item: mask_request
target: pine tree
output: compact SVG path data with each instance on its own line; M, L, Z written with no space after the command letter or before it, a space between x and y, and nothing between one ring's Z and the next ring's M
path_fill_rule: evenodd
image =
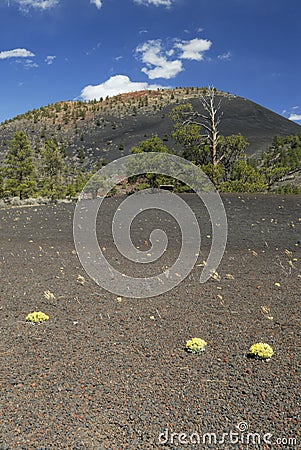
M18 196L20 200L34 194L36 190L36 176L33 158L33 152L30 145L29 139L23 131L17 131L10 143L9 150L4 161L4 172L5 180L4 184L5 194L9 196Z
M63 156L55 141L49 138L45 143L44 147L41 151L42 162L43 184L42 190L43 194L49 196L52 200L59 197L63 196L63 190L62 175L64 167Z

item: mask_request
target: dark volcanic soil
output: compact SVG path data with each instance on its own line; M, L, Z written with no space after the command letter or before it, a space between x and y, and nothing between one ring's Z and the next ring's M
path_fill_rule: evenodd
M301 447L300 413L300 331L301 241L301 197L223 195L229 223L229 236L227 248L218 272L219 276L202 285L198 280L210 241L208 224L202 224L203 248L198 263L190 276L173 290L155 298L139 299L120 298L100 288L86 275L76 255L72 235L73 205L46 206L0 210L1 285L0 290L1 342L0 347L1 414L0 421L0 449L81 449L90 450L184 448L236 449L296 449ZM117 258L109 238L110 216L121 199L108 199L105 203L100 234L106 243L108 257L120 267L125 267L123 259ZM245 356L252 343L265 341L274 348L275 354L269 362L249 359ZM165 262L174 260L178 247L175 224L166 216L164 225L171 238ZM146 216L132 228L137 244L146 245L148 225L157 221ZM207 349L198 356L184 352L186 341L192 337L201 337L208 342ZM33 325L25 322L26 314L39 309L51 317L45 324ZM194 208L201 222L205 219L194 196L186 195L184 199ZM43 295L49 289L56 297L49 300ZM247 443L247 432L259 434L250 436Z

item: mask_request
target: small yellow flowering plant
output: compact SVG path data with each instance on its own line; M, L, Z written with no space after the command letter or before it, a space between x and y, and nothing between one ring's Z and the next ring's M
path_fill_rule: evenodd
M258 359L264 359L268 360L269 359L273 356L274 352L271 346L265 343L260 342L252 345L249 350L248 356L251 357Z
M26 320L26 321L34 323L41 323L46 321L49 320L49 316L44 313L40 311L36 312L36 311L27 315Z
M193 338L189 340L188 340L186 344L186 351L189 352L194 353L198 353L204 350L207 345L207 343L206 341L199 338Z

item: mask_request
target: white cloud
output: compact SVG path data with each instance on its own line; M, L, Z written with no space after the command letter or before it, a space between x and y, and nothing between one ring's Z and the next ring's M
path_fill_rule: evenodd
M61 0L13 0L19 4L21 10L27 11L29 8L33 8L42 10L46 10L51 8L59 4ZM163 6L170 7L175 0L134 0L134 2L140 5L151 6L149 5L159 6ZM99 10L103 5L103 0L90 0L90 3L95 5ZM10 1L8 0L8 6L10 6Z
M166 51L166 55L170 57L174 55L175 52L174 49L170 49L172 50Z
M294 121L301 121L301 114L299 114L291 113L289 117L289 120Z
M285 117L292 121L300 122L301 120L301 115L299 111L298 111L300 108L300 106L293 106L291 107L283 110L282 113Z
M175 0L134 0L135 3L147 6L151 5L158 6L164 6L169 7L173 4L171 3Z
M141 45L137 47L136 51L142 55L141 58L142 62L147 66L142 68L142 72L146 74L150 79L161 78L169 79L174 77L183 70L182 62L178 59L170 60L167 59L167 56L171 55L170 51L164 53L162 49L162 45L160 40L150 40Z
M98 9L100 9L102 6L102 1L100 0L90 0L90 3L94 4L97 8Z
M21 9L35 8L37 9L44 10L49 9L55 6L59 3L59 0L16 0L19 5Z
M144 90L155 90L159 88L167 88L156 84L151 85L146 82L135 82L131 81L129 77L124 75L118 75L110 77L107 81L98 85L89 85L83 88L79 97L86 101L96 99L104 98L114 96L119 94L137 91Z
M147 67L142 68L142 72L146 74L150 79L154 79L159 78L169 79L174 77L183 70L182 64L180 60L176 60L172 61L164 61L164 63L152 69L145 68Z
M39 67L37 63L36 63L30 59L26 59L24 63L24 67L28 69L31 68L35 68Z
M5 51L1 51L0 54L0 59L17 58L26 58L35 56L34 53L33 53L26 49L22 48L16 48L16 49Z
M45 58L45 62L49 65L53 64L53 63L56 58L56 56L50 55Z
M209 50L212 44L213 43L209 40L205 39L200 39L196 38L189 41L176 42L175 47L179 49L183 52L182 53L179 57L179 58L184 59L195 60L199 61L203 60L203 53L208 50Z
M186 59L191 60L200 61L204 59L203 54L204 52L209 50L212 44L212 42L206 39L198 39L196 38L189 41L181 41L177 40L173 43L173 47L168 50L163 48L162 41L160 40L150 40L141 45L136 48L137 53L141 54L141 61L146 65L141 69L150 79L161 78L169 79L174 77L184 69L182 60Z
M232 56L230 52L225 52L227 53L224 53L220 55L218 55L218 59L221 60L225 61L229 61L231 60L231 56Z

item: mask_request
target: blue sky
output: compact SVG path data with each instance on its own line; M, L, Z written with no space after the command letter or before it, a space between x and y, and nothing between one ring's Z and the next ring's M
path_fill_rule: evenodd
M301 124L301 95L300 84L301 62L300 54L301 32L301 0L72 0L0 0L0 122L31 109L62 100L82 99L87 100L128 91L161 87L215 86L219 89L250 99Z

